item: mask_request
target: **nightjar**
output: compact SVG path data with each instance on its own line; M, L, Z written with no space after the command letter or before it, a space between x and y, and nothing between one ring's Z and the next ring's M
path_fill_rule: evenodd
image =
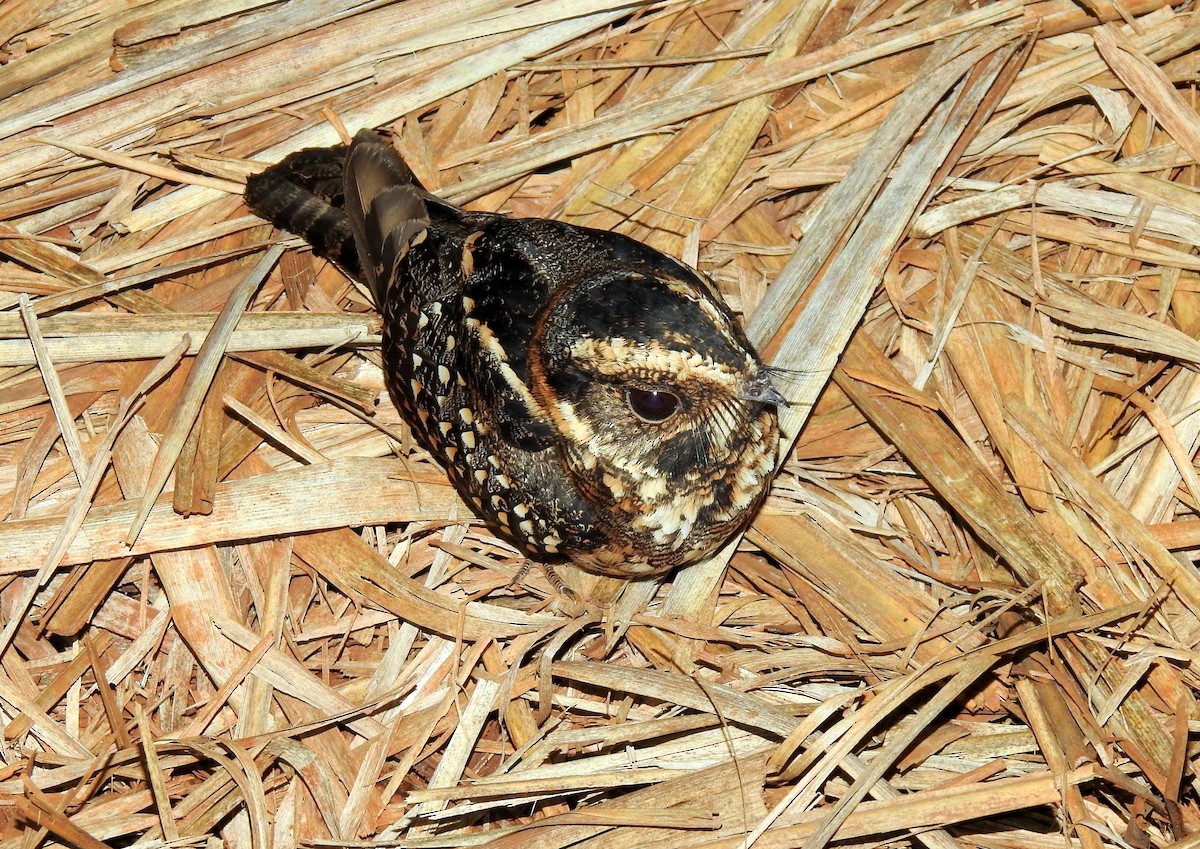
M494 532L536 560L566 558L594 572L628 578L658 573L708 557L746 522L763 497L772 474L779 439L776 406L784 402L735 319L705 279L679 262L624 235L547 220L465 211L425 191L393 148L377 134L362 130L349 147L303 149L248 180L245 197L254 212L307 239L314 249L366 283L383 318L383 357L389 393L420 444L443 465L457 490Z

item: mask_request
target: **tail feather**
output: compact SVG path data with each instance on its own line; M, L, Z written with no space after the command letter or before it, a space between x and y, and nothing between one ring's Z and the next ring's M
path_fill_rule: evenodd
M278 227L300 235L312 246L315 253L336 263L350 275L362 280L358 250L344 209L343 174L346 155L345 145L329 148L316 148L299 151L261 172L248 178L245 191L245 200L252 210Z
M277 226L302 236L319 256L325 257L368 286L377 307L382 308L389 286L410 243L430 222L426 201L440 203L423 189L409 168L387 142L373 131L361 130L349 148L345 146L301 150L247 180L244 199L253 211Z

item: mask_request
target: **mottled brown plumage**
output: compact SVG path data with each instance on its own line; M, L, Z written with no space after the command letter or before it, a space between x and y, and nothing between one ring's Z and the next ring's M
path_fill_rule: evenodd
M627 577L659 573L709 556L747 521L766 491L777 451L778 431L775 405L783 401L732 315L704 279L672 258L619 234L550 221L464 211L424 191L391 146L376 134L364 131L347 147L303 150L248 181L245 198L257 213L306 238L316 250L366 282L384 319L383 352L389 392L422 446L444 465L452 482L494 532L537 560L565 557L595 572Z

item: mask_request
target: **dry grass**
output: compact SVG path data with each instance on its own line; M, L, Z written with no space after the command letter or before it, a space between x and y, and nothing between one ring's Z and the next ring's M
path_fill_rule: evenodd
M1200 478L1192 462L1200 441L1199 13L1160 0L995 2L973 9L941 0L824 2L492 0L290 4L7 0L0 13L0 463L0 849L43 844L465 847L806 847L896 844L941 849L1199 845L1197 646L1200 641ZM789 370L788 455L768 504L736 547L661 584L625 584L563 569L579 603L479 527L381 396L376 317L346 278L248 214L238 194L245 175L301 147L330 143L361 126L388 126L420 178L457 202L619 229L697 264L716 280L772 362Z

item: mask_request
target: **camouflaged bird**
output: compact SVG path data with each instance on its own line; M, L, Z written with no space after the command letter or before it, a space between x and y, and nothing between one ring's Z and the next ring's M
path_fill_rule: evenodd
M536 560L566 558L596 573L630 578L658 573L708 557L744 525L765 494L774 467L778 438L776 405L784 403L734 317L705 280L680 262L623 235L552 221L465 211L425 191L390 145L373 132L361 131L350 146L303 150L248 180L245 197L254 212L307 239L314 249L366 283L383 318L383 357L389 393L421 445L444 466L452 483L494 532Z

